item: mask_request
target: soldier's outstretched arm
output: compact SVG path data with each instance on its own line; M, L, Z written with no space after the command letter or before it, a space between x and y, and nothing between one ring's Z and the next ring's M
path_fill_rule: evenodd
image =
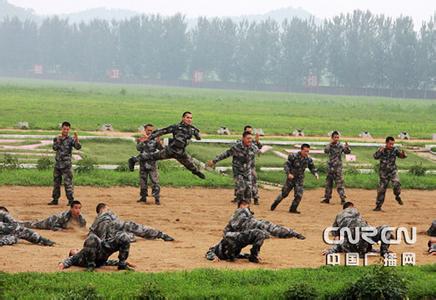
M153 139L166 134L173 133L176 127L175 125L170 125L172 126L168 126L168 127L156 130L150 135L149 139Z
M59 263L59 269L64 270L62 269L68 268L72 266L77 264L79 260L80 256L81 254L82 256L82 249L80 252L75 255L69 257L62 262Z
M396 156L400 158L400 159L404 159L407 158L407 155L405 151L403 150L398 149L397 154L396 152Z
M234 155L234 147L232 147L219 155L215 157L216 158L212 160L213 164L217 164L216 163L229 157Z
M200 131L198 128L194 127L193 126L194 130L193 134L196 140L201 140L201 136Z

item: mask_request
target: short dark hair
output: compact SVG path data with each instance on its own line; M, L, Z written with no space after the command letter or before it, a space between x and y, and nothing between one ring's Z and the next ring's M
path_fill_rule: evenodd
M81 202L77 200L73 200L70 205L71 209L72 208L76 205L81 205Z
M339 132L335 130L335 132L334 130L331 134L331 138L332 137L336 135L340 136L339 135Z
M303 143L301 146L301 150L303 150L305 148L310 148L310 145L306 143Z
M244 138L249 135L251 135L253 134L247 131L244 131L242 135L243 139Z
M0 212L2 210L6 212L9 212L7 208L3 206L0 206Z
M144 125L144 129L148 127L154 127L154 125L150 123Z
M184 117L189 114L193 115L192 114L190 111L185 111L182 115L182 117Z
M105 203L99 203L96 207L96 213L99 214L101 210L107 206Z
M391 141L395 141L394 137L390 136L386 137L385 143L386 141L386 143Z
M244 132L247 131L248 128L254 128L250 125L246 125L243 130Z
M349 208L350 207L355 205L351 202L349 201L345 202L343 205L343 209Z
M62 127L66 126L67 127L71 127L71 125L68 121L64 121L61 126Z
M237 202L238 207L239 207L243 204L250 204L250 201L246 199L242 199Z

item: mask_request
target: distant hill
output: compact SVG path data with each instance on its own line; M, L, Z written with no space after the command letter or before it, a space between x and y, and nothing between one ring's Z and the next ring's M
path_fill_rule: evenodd
M33 19L37 18L33 10L20 7L11 4L6 0L0 0L0 20L2 20L6 17L17 17L22 20L29 19Z
M124 20L143 13L135 11L122 9L110 9L103 7L99 7L74 13L58 15L62 18L68 18L71 23L89 22L94 19L115 20ZM296 17L303 19L307 19L314 16L304 9L300 8L287 7L270 11L264 14L252 15L234 16L228 17L237 22L238 22L244 19L251 21L261 21L269 18L275 20L279 23L283 22L284 19ZM34 10L20 7L11 4L6 0L0 0L0 21L6 17L17 17L22 20L27 19L32 19L36 21L39 21L48 16L40 15L35 14ZM193 18L191 19L187 19L188 27L194 27L198 20ZM319 21L316 17L315 21Z

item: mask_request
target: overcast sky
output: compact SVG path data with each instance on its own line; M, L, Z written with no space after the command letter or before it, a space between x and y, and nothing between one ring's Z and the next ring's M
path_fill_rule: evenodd
M417 23L427 19L433 14L436 9L436 0L416 0L412 1L408 0L217 0L213 1L201 0L9 0L9 2L19 6L32 8L39 14L69 13L97 7L118 8L128 9L148 13L159 13L165 15L170 15L180 11L189 17L202 16L235 16L251 14L262 14L271 10L290 6L295 7L300 7L320 18L330 17L343 12L349 12L355 9L368 9L375 13L383 13L390 16L409 15L413 17Z

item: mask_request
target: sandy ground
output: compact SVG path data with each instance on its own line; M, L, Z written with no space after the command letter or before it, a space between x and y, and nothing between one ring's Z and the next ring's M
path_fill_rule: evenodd
M104 188L76 187L76 197L84 203L83 212L90 226L95 216L95 205L100 202L106 202L122 219L136 221L162 230L175 237L176 242L153 241L140 239L131 245L129 261L137 265L137 271L154 271L183 270L208 267L236 269L249 268L265 268L272 269L296 267L316 267L324 265L324 258L321 254L322 250L328 247L322 240L322 229L331 225L335 216L341 209L336 195L332 205L321 205L319 201L323 193L322 189L306 191L300 207L301 215L288 214L289 199L283 201L274 213L269 210L270 205L279 190L261 190L261 206L252 206L256 217L266 219L292 228L308 237L303 241L292 239L268 239L261 250L262 263L257 265L245 261L212 263L206 260L204 255L208 248L220 240L221 233L235 207L230 202L233 190L225 189L182 188L162 188L162 206L137 204L138 190L134 188ZM417 226L418 240L415 246L399 245L390 248L399 255L403 252L416 252L418 264L436 263L436 256L430 257L426 255L427 238L424 233L436 216L436 191L419 191L407 190L403 192L404 206L397 205L390 190L384 208L384 212L378 213L371 211L374 205L375 191L358 190L348 190L348 197L353 201L370 224L375 225L388 224L392 226ZM21 241L17 245L0 247L0 271L13 272L35 271L42 272L56 272L58 262L65 258L70 248L81 247L87 231L73 229L61 232L38 231L43 235L57 242L54 247L45 247ZM15 218L22 220L40 219L66 209L64 199L58 207L45 205L50 199L51 189L46 187L15 187L0 187L0 205L7 206ZM115 270L114 267L106 267L102 270ZM83 270L74 267L70 271Z

